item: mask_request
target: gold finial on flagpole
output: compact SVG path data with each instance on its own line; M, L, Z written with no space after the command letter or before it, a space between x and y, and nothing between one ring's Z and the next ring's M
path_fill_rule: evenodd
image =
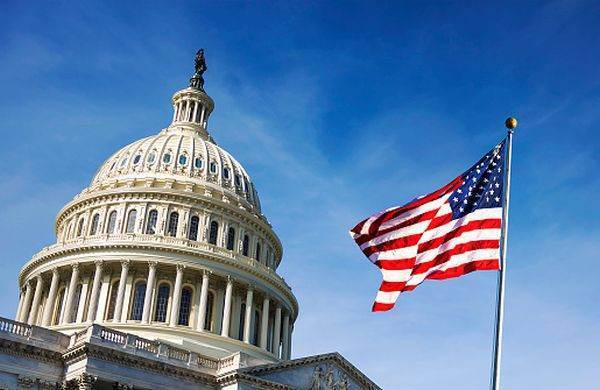
M506 119L505 124L506 128L510 130L514 130L517 127L518 123L517 119L513 117L510 117Z

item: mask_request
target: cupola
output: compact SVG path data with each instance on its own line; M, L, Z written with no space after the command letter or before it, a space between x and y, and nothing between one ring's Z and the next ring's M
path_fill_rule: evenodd
M190 80L189 87L176 92L173 96L172 100L174 113L172 122L169 127L188 128L196 131L206 139L209 138L207 127L209 117L214 108L214 102L210 96L208 96L204 90L204 82L203 75L207 68L204 55L204 49L200 49L197 53L195 59L195 72Z

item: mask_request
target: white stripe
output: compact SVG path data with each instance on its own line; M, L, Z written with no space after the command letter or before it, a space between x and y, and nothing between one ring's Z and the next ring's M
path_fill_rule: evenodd
M501 220L502 214L502 207L498 208L485 208L476 210L468 214L461 218L453 220L434 229L429 230L424 233L420 240L421 244L432 239L443 236L458 227L472 221L497 218Z
M387 292L382 291L378 291L375 300L377 303L391 304L395 303L400 293L399 291Z
M373 262L380 260L397 260L413 258L417 256L418 245L413 245L413 246L377 252L374 253L369 256L369 259Z
M471 241L486 240L500 240L501 229L497 228L491 229L482 229L464 232L459 236L455 237L439 246L420 253L416 257L416 264L430 261L440 254L455 248L457 245L466 243Z
M411 269L401 270L389 270L381 269L383 276L383 280L389 282L402 282L406 281L410 278L412 271L412 267Z
M499 248L493 249L483 249L475 250L453 256L446 262L436 266L421 274L413 274L411 278L407 281L406 285L412 285L412 286L420 284L429 275L439 270L443 271L451 268L479 260L498 259L499 257Z

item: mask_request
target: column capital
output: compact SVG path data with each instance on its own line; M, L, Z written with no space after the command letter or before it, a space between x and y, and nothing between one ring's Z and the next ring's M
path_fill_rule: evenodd
M41 272L39 275L38 273L35 277L37 283L39 283L43 281L43 279L41 275Z
M97 269L102 269L102 268L104 265L104 261L99 259L98 259L94 261L94 263Z
M248 289L246 290L255 291L256 287L253 283L248 283L246 287Z
M148 261L148 264L149 268L153 268L155 269L158 263L157 261Z
M235 280L231 275L227 275L226 280L227 278L227 284L233 284L234 280Z
M51 271L53 276L56 275L58 275L59 271L58 267L54 267Z
M177 263L176 266L177 271L178 273L183 271L186 267L185 265L181 263Z
M207 277L211 275L212 273L212 271L205 269L203 269L202 272L203 277L205 276Z
M131 261L130 259L126 259L121 261L121 265L123 268L127 268L128 269L130 265Z
M78 270L79 268L79 263L73 263L72 266L73 271Z

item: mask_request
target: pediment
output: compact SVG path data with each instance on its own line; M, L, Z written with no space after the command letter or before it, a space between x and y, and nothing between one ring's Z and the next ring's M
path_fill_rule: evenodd
M241 369L237 373L254 377L264 380L290 386L294 389L305 390L354 390L371 389L375 390L381 389L359 370L337 353L311 356L293 360Z

